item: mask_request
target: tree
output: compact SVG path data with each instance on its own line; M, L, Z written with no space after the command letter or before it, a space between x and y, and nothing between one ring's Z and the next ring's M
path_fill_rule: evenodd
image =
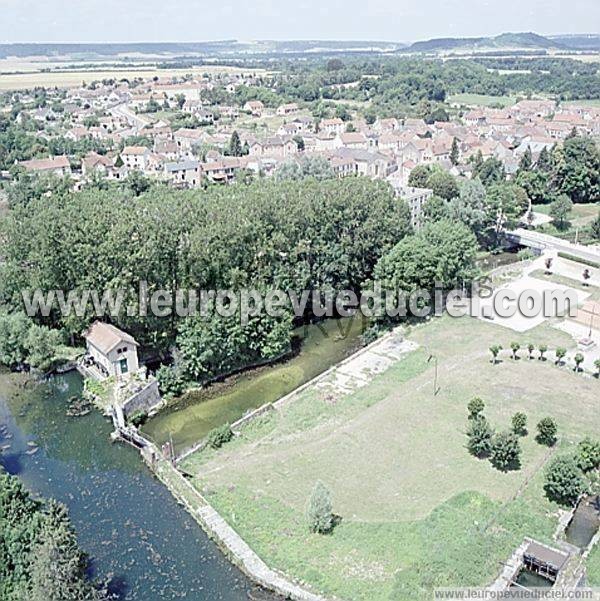
M533 163L531 149L529 145L526 150L522 156L520 160L517 173L525 172L531 170Z
M487 457L490 454L492 446L492 440L494 433L486 418L481 415L477 415L474 419L470 419L467 431L468 442L467 447L470 453L476 457L481 458Z
M600 195L600 152L594 140L586 136L574 136L565 140L561 151L557 151L558 159L554 166L553 179L553 184L557 191L568 196L572 201L578 203L595 201Z
M512 428L513 432L518 435L525 435L527 432L527 417L525 413L521 412L518 412L513 415L511 420Z
M552 273L551 268L552 268L553 260L553 259L549 257L545 259L544 263L546 271L545 270L546 275L550 275Z
M556 363L557 365L561 365L567 353L567 349L563 347L558 347L555 352L556 358Z
M422 209L423 216L426 221L431 222L440 221L440 220L449 218L448 204L445 200L432 194L424 203Z
M454 220L460 222L469 227L474 234L480 239L484 236L488 218L486 211L486 190L478 179L463 181L460 186L460 193L458 198L453 198L447 205L446 211L449 217Z
M490 459L494 467L503 471L518 468L520 464L521 447L518 436L513 432L507 431L498 433L493 437L491 446Z
M332 510L332 505L330 492L322 482L318 481L315 486L310 497L306 514L309 530L314 533L325 534L332 531L334 524L334 518Z
M480 414L485 410L485 404L483 400L479 397L475 397L469 401L468 405L469 419L474 419L480 416Z
M162 395L166 397L175 397L181 395L185 387L185 381L180 369L176 366L161 365L159 369L157 370L156 375Z
M490 346L489 350L492 355L492 363L494 364L496 363L499 352L502 350L502 346L497 344L495 345Z
M585 491L585 480L581 471L573 457L567 456L558 456L553 459L546 470L544 490L549 499L563 505L573 506L582 493Z
M600 240L600 213L593 222L590 227L590 233L592 237L596 240Z
M476 274L475 261L478 245L475 237L464 225L447 220L441 220L433 223L427 223L414 234L404 238L379 260L374 271L374 279L380 282L382 289L391 291L397 296L399 290L408 293L417 289L430 289L432 282L437 281L445 290L454 287L460 282L471 282Z
M428 165L420 164L415 167L410 173L408 180L408 185L412 187L423 188L427 187L428 180L431 174L431 169Z
M598 378L600 378L600 359L596 359L594 362L594 365L597 371L596 376Z
M458 141L456 137L454 137L452 143L450 155L450 161L452 165L458 165L460 157L460 153L459 148Z
M552 169L552 161L551 156L546 146L544 146L540 152L536 166L537 166L538 171L545 173L549 173Z
M8 367L13 368L25 363L27 356L27 350L25 342L31 323L25 314L21 313L0 313L0 364Z
M546 417L538 422L537 427L538 434L536 439L541 444L548 446L553 446L557 439L557 432L558 430L557 425L554 419L550 417Z
M27 350L27 362L32 367L44 371L49 369L56 356L57 349L60 343L60 336L58 332L43 326L32 325L28 332L25 342L25 346Z
M579 468L585 473L600 467L600 441L586 437L578 444L577 455L577 463Z
M243 154L241 141L238 133L234 130L231 135L228 147L228 152L229 156L239 157Z
M568 226L568 217L573 208L573 204L569 197L563 194L550 204L550 214L557 228L563 230Z
M66 508L58 503L51 502L38 540L32 552L31 577L31 592L28 598L32 601L81 601L99 599L105 597L95 590L90 583L86 581L85 574L87 563L85 557L79 549L77 543L76 536L70 524Z
M589 285L588 282L591 277L591 273L589 269L588 268L584 268L582 275L583 282L583 286L587 286Z
M527 348L528 352L528 356L530 360L533 359L533 353L535 349L535 345L532 343L528 343Z
M539 347L539 351L540 355L539 359L543 361L545 361L545 356L544 356L548 349L547 345L543 344L542 343Z
M147 177L141 172L137 170L131 170L124 181L124 185L130 190L132 191L135 196L139 196L151 188L151 183L148 177Z
M517 342L511 342L510 346L511 348L513 358L515 361L518 357L518 352L521 348L519 343Z
M438 169L434 169L427 179L425 187L433 189L434 196L435 195L446 200L451 200L451 199L459 196L460 190L455 178L451 174L444 170Z
M503 163L498 159L494 157L490 157L484 161L479 170L474 175L478 177L482 183L486 188L494 184L505 181L506 176Z
M583 354L581 353L577 353L574 357L575 367L575 371L580 371L580 367L584 360L585 359Z

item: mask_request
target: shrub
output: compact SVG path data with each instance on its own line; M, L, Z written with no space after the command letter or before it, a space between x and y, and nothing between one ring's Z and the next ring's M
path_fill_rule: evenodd
M142 425L147 421L148 417L148 413L143 410L137 410L129 417L128 421L135 426L138 427Z
M513 415L511 422L512 424L512 430L515 434L520 435L525 435L527 432L527 417L525 413L522 412L518 412Z
M582 471L587 472L600 467L600 441L594 440L588 437L587 437L579 443L577 453L577 462L578 466Z
M225 443L229 442L233 437L233 432L229 424L225 424L221 426L216 428L215 428L209 433L207 438L209 446L215 449L222 447Z
M170 396L180 396L185 388L185 381L179 369L172 366L163 365L156 371L156 376L159 383L159 387L163 395Z
M481 458L486 457L490 454L492 438L494 433L486 418L482 415L478 415L474 419L470 420L469 426L467 431L468 441L467 447L470 453L475 456Z
M483 411L485 407L484 401L479 397L475 397L469 401L468 406L469 418L472 419L478 417Z
M567 456L558 456L552 460L546 472L544 489L549 499L564 505L574 505L578 498L585 490L585 480L581 471L573 457Z
M315 486L310 497L306 514L309 530L314 533L324 534L330 532L334 525L334 517L332 511L332 505L330 492L322 482L318 481Z
M544 444L548 446L551 446L555 444L558 430L555 420L549 417L541 419L537 426L538 434L537 439L540 444Z
M497 357L501 350L502 350L502 346L500 345L491 345L489 349L492 355L492 363L496 364Z
M517 435L513 432L508 431L502 432L495 435L492 440L490 458L493 465L497 468L503 471L513 468L518 468L520 464L521 447Z

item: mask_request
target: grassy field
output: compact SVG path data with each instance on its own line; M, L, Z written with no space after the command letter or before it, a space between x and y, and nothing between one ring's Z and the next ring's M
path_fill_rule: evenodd
M194 475L193 481L265 561L326 593L350 600L426 599L434 586L488 584L500 570L500 565L527 534L551 543L559 509L544 498L542 468L552 452L536 443L531 434L523 439L522 470L505 473L496 470L487 462L472 458L465 448L466 404L475 394L485 398L486 412L496 429L508 428L511 415L522 409L528 414L531 430L540 418L550 414L558 420L564 448L600 430L599 382L538 360L504 358L499 365L490 364L488 347L497 342L507 349L512 341L574 348L573 340L547 323L521 336L491 323L465 318L458 320L444 317L412 330L408 337L422 345L367 386L336 402L314 389L307 390L296 402L251 424L240 437L221 450L190 456L183 467ZM309 535L304 519L305 505L315 482L320 479L332 490L335 511L342 521L329 536ZM430 351L437 356L440 392L433 396L433 361L427 362Z
M517 98L513 96L496 96L472 94L465 93L449 96L446 101L451 104L458 104L468 106L484 106L486 107L500 105L498 106L506 107L511 106L517 102Z
M581 243L587 244L596 242L591 237L587 229L600 213L600 203L591 203L589 204L575 204L568 217L568 223L566 229L558 229L552 221L537 228L539 232L568 240L573 242L577 241ZM534 205L534 211L539 213L550 214L551 204Z

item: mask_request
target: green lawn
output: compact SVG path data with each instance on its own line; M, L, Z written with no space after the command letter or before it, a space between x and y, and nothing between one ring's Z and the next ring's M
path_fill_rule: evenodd
M511 96L497 96L473 94L466 93L464 94L458 94L450 96L446 99L449 104L458 104L468 106L486 106L484 107L497 106L506 107L514 105L517 101L517 97Z
M427 599L435 586L488 584L499 573L500 565L527 534L551 542L559 510L543 497L541 468L548 459L548 449L537 444L531 434L523 439L522 470L506 473L498 472L487 462L472 458L465 449L466 403L475 394L486 399L486 414L498 429L507 428L512 414L522 409L528 414L531 431L539 419L549 414L557 418L565 447L600 430L599 381L535 360L507 358L494 367L489 361L488 347L495 342L508 349L511 341L574 348L571 337L545 324L521 336L499 326L468 318L456 320L445 317L413 329L408 336L422 346L357 392L333 402L323 393L309 389L294 403L253 423L238 439L216 452L192 455L182 467L196 476L192 480L260 556L270 564L326 593L346 599ZM335 512L341 516L341 522L330 536L308 534L303 514L312 487L319 478L332 490ZM427 362L430 350L438 357L439 395L432 395L433 362Z

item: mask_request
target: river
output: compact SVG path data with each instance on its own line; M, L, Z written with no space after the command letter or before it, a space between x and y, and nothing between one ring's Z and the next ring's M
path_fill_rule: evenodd
M276 364L247 371L231 377L200 390L190 392L172 403L143 425L142 431L157 443L161 444L171 439L177 453L201 440L215 427L236 421L247 412L269 402L275 401L316 376L343 359L359 348L366 321L362 316L352 318L332 319L298 328L294 332L300 343L299 351L292 358Z
M111 590L125 600L150 601L184 599L188 601L241 601L249 599L247 592L252 586L242 573L232 566L186 511L181 508L165 487L154 478L133 448L110 441L111 424L96 411L82 417L72 418L64 416L69 398L82 392L82 381L77 372L51 378L42 384L23 387L24 376L0 374L0 423L7 426L9 435L0 437L0 462L7 471L20 477L29 490L35 494L57 499L67 505L82 548L92 557L93 573L99 577L111 576Z

